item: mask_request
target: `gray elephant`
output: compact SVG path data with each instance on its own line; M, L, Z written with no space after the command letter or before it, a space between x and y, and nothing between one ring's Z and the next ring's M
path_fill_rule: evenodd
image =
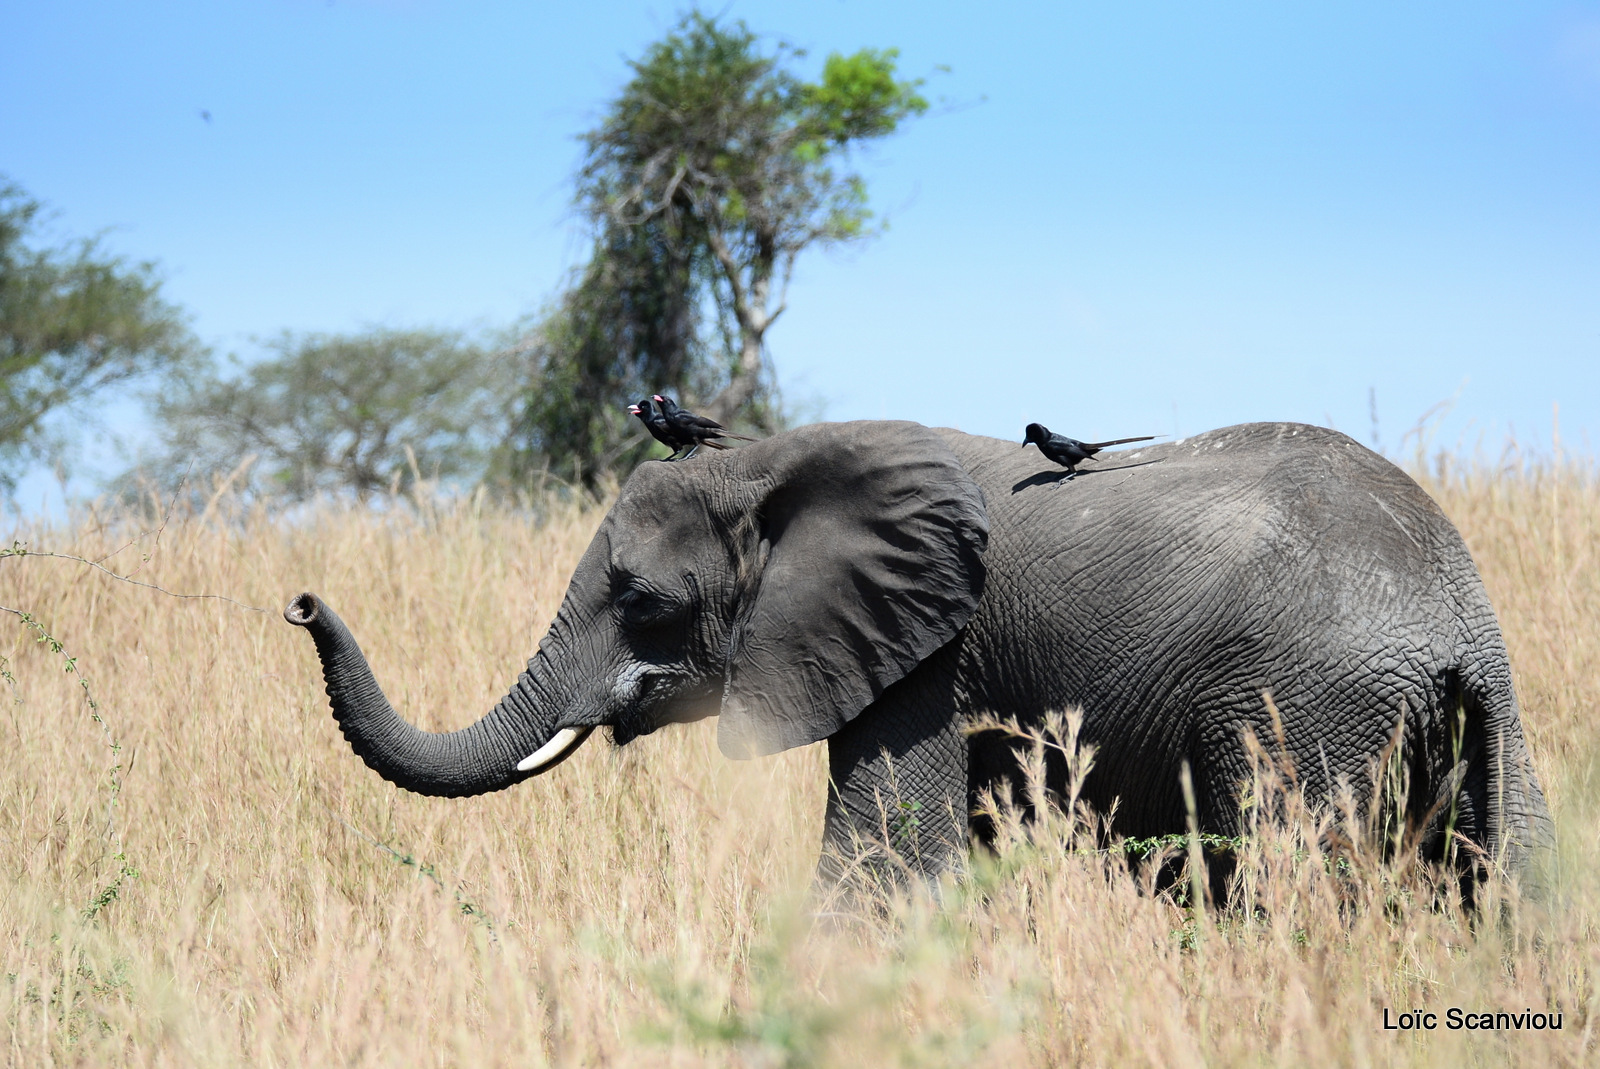
M1036 724L1052 709L1083 708L1082 740L1098 748L1082 797L1115 816L1114 832L1139 837L1184 831L1188 819L1179 770L1190 767L1201 830L1230 835L1239 824L1238 787L1251 768L1245 736L1282 741L1311 800L1328 800L1346 785L1370 798L1374 763L1400 735L1410 791L1402 802L1431 856L1443 856L1442 811L1453 810L1455 829L1515 870L1551 835L1547 808L1529 761L1504 643L1479 576L1458 532L1421 488L1390 463L1338 432L1297 424L1245 424L1123 454L1073 482L1018 444L898 421L810 425L734 451L675 464L645 463L632 474L578 566L552 627L506 697L475 725L443 735L417 731L392 711L348 629L316 595L300 594L285 614L314 637L334 715L355 752L390 782L425 795L464 796L502 789L554 767L601 724L623 745L666 724L719 714L718 744L739 759L827 740L830 754L824 856L888 838L924 872L964 856L975 795L1017 770L1012 745L966 728L986 711ZM1262 693L1270 690L1282 720L1275 725Z

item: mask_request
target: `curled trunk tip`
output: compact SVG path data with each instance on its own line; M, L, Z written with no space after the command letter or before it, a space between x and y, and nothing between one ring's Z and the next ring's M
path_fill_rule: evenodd
M317 621L321 610L321 603L314 593L304 592L290 600L286 606L283 614L286 621L295 626L306 627Z

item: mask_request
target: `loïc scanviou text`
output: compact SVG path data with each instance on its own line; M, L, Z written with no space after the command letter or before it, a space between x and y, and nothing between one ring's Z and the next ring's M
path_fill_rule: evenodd
M1451 1007L1444 1011L1442 1019L1445 1028L1449 1030L1562 1030L1562 1011L1548 1012L1535 1012L1530 1007L1518 1012L1480 1012ZM1410 1031L1438 1029L1442 1016L1436 1012L1417 1009L1395 1013L1385 1006L1383 1013L1383 1029L1388 1030Z

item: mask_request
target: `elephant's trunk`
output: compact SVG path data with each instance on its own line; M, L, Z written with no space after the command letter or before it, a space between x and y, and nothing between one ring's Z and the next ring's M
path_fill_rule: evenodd
M503 789L558 764L587 737L588 729L556 730L557 711L529 669L522 672L508 694L486 715L471 726L449 733L421 732L397 715L375 680L361 650L340 618L313 594L304 592L289 603L284 614L287 621L311 632L322 666L333 714L355 753L384 778L405 789L432 796L469 796Z

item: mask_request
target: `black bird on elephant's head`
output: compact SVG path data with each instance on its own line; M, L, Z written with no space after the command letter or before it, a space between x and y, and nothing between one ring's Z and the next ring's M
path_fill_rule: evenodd
M1103 449L1111 446L1151 440L1156 436L1134 437L1095 443L1086 443L1061 434L1054 433L1042 424L1032 423L1026 426L1023 447L1031 443L1036 445L1047 458L1066 468L1069 480L1077 475L1076 464L1091 459Z
M672 432L663 416L652 408L650 400L645 398L628 407L628 411L640 420L654 439L669 448L673 452L666 460L672 460L689 443L682 440Z
M703 444L719 449L729 448L717 439L728 438L750 441L754 439L727 431L716 421L680 408L672 399L661 395L654 395L654 399L671 433L693 447L684 459L688 458Z

